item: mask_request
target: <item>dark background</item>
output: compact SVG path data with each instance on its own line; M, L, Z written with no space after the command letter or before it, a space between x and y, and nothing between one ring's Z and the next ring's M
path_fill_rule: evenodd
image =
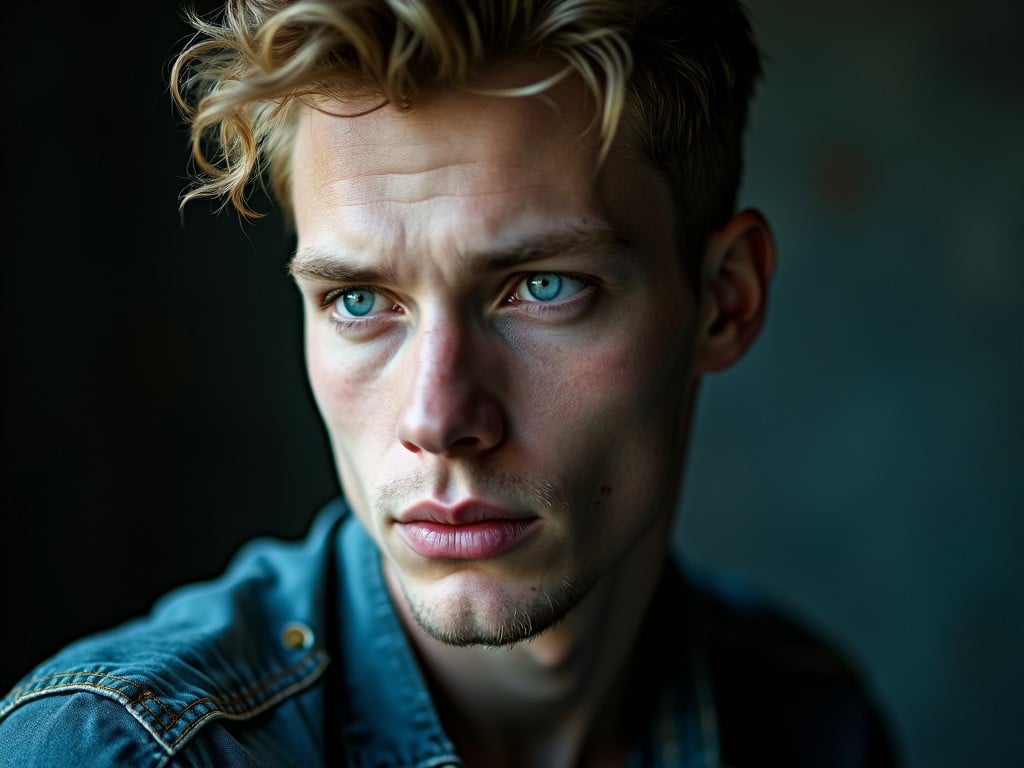
M2 50L6 93L5 193L4 353L3 574L5 612L0 687L7 688L27 667L75 636L147 610L155 596L182 582L215 575L242 541L261 532L295 537L303 532L319 505L337 491L328 449L303 376L299 295L284 270L292 244L276 215L251 227L200 202L180 216L176 203L186 180L186 136L166 90L171 55L189 32L173 2L104 4L20 4L20 24L9 26Z
M1020 691L1024 681L1024 466L1024 186L1024 90L1018 37L1024 18L1019 1L988 0L955 9L923 1L828 5L806 0L750 2L767 58L767 80L753 111L744 202L760 206L774 223L781 256L766 331L747 359L707 382L699 412L677 545L688 557L749 577L838 640L860 663L892 721L911 768L996 767L1024 764ZM4 587L0 688L71 639L146 611L155 597L174 585L215 575L242 541L262 533L296 538L338 486L303 372L299 297L283 270L292 244L276 214L252 227L200 203L177 213L187 158L184 135L165 90L169 61L188 32L173 2L138 4L21 4L8 22L2 54L5 78L4 219L8 242L3 280L4 344L2 583Z

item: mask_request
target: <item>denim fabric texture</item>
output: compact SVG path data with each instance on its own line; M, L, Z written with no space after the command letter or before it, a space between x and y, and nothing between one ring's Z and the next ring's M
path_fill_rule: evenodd
M0 703L0 767L15 768L316 767L435 768L463 765L446 733L385 586L378 551L365 530L339 498L324 508L301 543L258 538L243 548L220 579L177 589L159 601L149 615L76 642L29 673ZM675 565L665 574L640 640L627 693L632 744L630 768L680 768L775 765L774 758L785 754L788 766L894 766L883 727L852 671L830 649L748 595L693 585ZM732 758L720 735L739 745Z
M337 503L320 512L306 540L301 543L255 540L241 550L221 579L178 589L158 601L150 615L72 644L28 674L0 703L0 766L126 766L207 765L212 766L317 765L323 739L322 688L316 685L327 669L329 656L314 628L323 626L330 546L342 515Z

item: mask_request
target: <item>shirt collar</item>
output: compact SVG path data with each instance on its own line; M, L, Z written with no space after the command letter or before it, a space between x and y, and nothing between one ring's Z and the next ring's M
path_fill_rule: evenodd
M442 727L425 681L385 586L378 548L355 517L350 515L341 529L337 545L341 579L339 594L340 612L337 660L342 667L341 716L342 736L353 766L393 765L426 768L463 765ZM696 622L690 617L690 589L677 566L670 561L663 575L642 633L632 676L631 695L650 703L650 707L639 707L638 727L629 768L716 768L719 764L717 724L707 660Z
M341 614L338 632L339 649L338 662L343 665L341 701L342 735L352 764L358 766L407 766L421 768L461 764L454 747L441 726L423 676L400 624L384 582L378 550L358 520L352 515L342 528L339 538L339 558L342 580L339 596Z

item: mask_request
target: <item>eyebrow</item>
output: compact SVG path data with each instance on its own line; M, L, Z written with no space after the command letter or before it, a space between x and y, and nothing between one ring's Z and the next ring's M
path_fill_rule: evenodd
M565 230L532 236L494 250L454 255L467 271L478 272L484 271L499 272L529 263L559 256L594 255L605 258L618 257L636 258L635 248L617 232L609 228L585 230ZM385 284L397 282L394 269L377 267L359 267L352 264L343 251L337 254L315 246L299 249L289 262L288 271L293 277L344 283L360 283Z
M297 251L288 264L288 271L293 277L342 283L385 283L394 282L394 274L392 270L375 267L357 267L342 253L336 254L318 247L307 247Z

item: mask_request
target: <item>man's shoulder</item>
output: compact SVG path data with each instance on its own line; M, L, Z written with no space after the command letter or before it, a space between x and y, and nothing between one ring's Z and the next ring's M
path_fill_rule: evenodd
M766 674L797 675L804 674L813 679L833 679L839 684L858 684L860 675L847 650L841 648L837 641L780 601L733 574L708 570L689 570L688 579L694 612L707 646L717 654L733 656L747 664L761 666Z
M336 502L322 509L304 540L294 541L270 538L253 539L238 552L222 575L212 580L183 586L162 597L147 615L72 643L28 673L0 702L0 762L5 766L47 766L46 755L79 756L83 765L162 765L175 758L201 731L207 740L210 723L243 723L288 701L291 706L321 678L326 668L324 599L333 531L345 512Z
M898 764L891 733L860 662L838 639L779 602L736 578L709 572L689 575L694 618L707 655L726 764L754 766L784 764L792 766L817 765L890 767Z

